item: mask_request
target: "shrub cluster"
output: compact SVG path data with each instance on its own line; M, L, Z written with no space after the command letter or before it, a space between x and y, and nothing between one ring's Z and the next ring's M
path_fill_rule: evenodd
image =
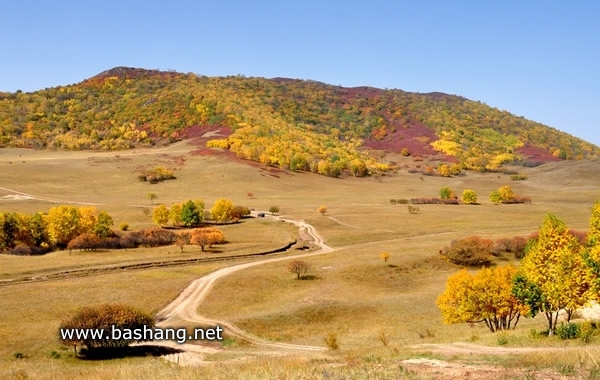
M562 323L556 327L556 334L559 338L564 340L571 339L581 339L585 343L589 343L591 340L598 326L596 322L585 321L580 323L572 322Z
M457 199L452 199L430 198L412 198L411 200L410 198L410 203L415 204L446 204L457 205L461 202Z
M407 199L390 199L390 204L394 205L399 204L408 204L409 202L409 200Z
M494 244L492 240L481 238L477 236L471 236L466 238L452 241L451 246L445 249L440 252L446 259L455 264L460 265L477 267L484 266L489 266L492 262L492 257Z
M144 171L138 175L138 180L148 182L152 184L155 184L164 180L174 179L176 178L171 170L159 166L149 171Z
M494 255L498 255L503 252L513 253L515 258L519 259L523 257L525 253L526 246L529 239L521 236L510 238L502 238L498 239L494 242L493 253Z
M171 231L159 228L149 228L147 229L139 230L126 233L115 232L112 236L101 238L95 235L87 233L82 234L71 240L67 246L69 250L75 249L84 250L113 249L123 249L136 248L141 246L150 247L155 247L175 244L178 238L178 234Z

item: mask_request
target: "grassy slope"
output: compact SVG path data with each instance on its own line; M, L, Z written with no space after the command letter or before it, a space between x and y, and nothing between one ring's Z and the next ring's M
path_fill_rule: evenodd
M219 283L202 306L202 314L228 319L256 334L272 339L321 345L325 334L336 331L343 349L330 360L346 363L353 357L363 358L354 369L369 367L371 354L383 361L404 356L384 348L376 337L382 329L390 336L390 347L401 350L405 344L462 341L478 338L481 343L495 344L495 337L482 327L443 326L433 300L443 290L445 278L457 269L437 259L437 251L453 239L474 234L492 238L528 234L537 229L546 212L554 212L573 229L586 230L591 203L599 196L600 181L589 174L600 170L600 161L560 162L521 171L530 177L527 181L511 182L508 176L493 174L473 174L457 178L420 177L402 172L393 177L340 180L302 173L267 175L261 169L237 162L189 155L185 143L162 152L140 151L116 159L113 153L81 152L47 152L1 150L0 168L4 174L0 186L46 197L101 203L118 221L125 220L135 228L150 226L151 222L137 207L122 207L126 205L150 206L145 193L154 192L166 204L200 196L209 206L216 198L227 197L240 204L262 210L276 204L284 214L312 223L333 247L355 246L308 260L313 266L314 281L294 281L281 263L261 266L233 274ZM59 349L53 334L62 317L81 305L112 301L129 303L154 312L175 296L190 280L215 267L193 266L182 268L160 269L0 288L3 307L0 311L0 368L11 376L22 372L37 377L50 377L46 369L50 351ZM37 270L135 260L135 253L147 258L163 257L168 248L127 253L93 253L68 257L65 252L37 258L0 257L1 276ZM197 369L175 370L155 359L125 359L99 364L57 360L56 369L66 377L125 377L129 374L196 376ZM481 206L421 206L421 214L410 215L403 205L390 206L389 199L436 196L441 186L450 186L460 193L465 188L474 188L480 195ZM183 156L186 162L176 174L179 179L153 186L136 181L136 168L155 165L158 161L172 160L173 156ZM488 202L486 194L504 184L511 184L516 193L533 198L532 205L493 206ZM228 373L275 375L273 359L234 364ZM237 226L226 236L240 249L250 247L258 231ZM30 212L48 209L53 203L37 201L2 201L0 208ZM262 236L257 243L272 247L295 233L282 225ZM543 321L525 321L510 339L511 344L522 344L530 327L543 329ZM292 373L308 373L303 358L276 360ZM316 208L324 203L329 209L328 214L351 226L344 226L316 213ZM379 259L379 252L391 252L390 268ZM23 352L31 358L21 361L12 358L14 352ZM516 364L507 359L507 365L529 364L531 354ZM329 364L310 362L315 368ZM248 190L256 194L252 200L247 197ZM434 337L418 338L429 331Z

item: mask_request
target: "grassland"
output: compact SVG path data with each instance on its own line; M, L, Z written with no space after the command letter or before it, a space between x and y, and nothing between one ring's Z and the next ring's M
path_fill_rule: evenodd
M205 359L213 363L202 367L177 367L158 358L132 358L98 362L75 360L59 347L55 330L62 319L80 306L108 302L123 302L153 313L165 306L193 279L231 263L226 262L119 272L60 281L0 286L0 377L5 378L242 378L382 378L439 377L421 368L402 364L401 360L417 357L505 368L511 377L545 373L547 377L593 375L598 337L588 345L537 337L529 330L544 328L543 319L524 320L506 336L507 347L533 347L541 350L511 355L478 354L470 355L436 350L432 345L466 342L498 348L498 336L479 326L443 325L434 301L444 287L446 278L459 269L439 259L438 251L457 238L476 234L488 238L526 236L538 229L546 212L554 212L573 229L586 231L591 203L600 196L600 161L559 162L517 171L529 177L526 181L511 182L510 175L470 173L456 178L423 177L402 172L390 177L336 179L304 173L284 173L221 157L194 155L194 146L183 142L167 148L114 153L0 150L0 187L32 195L39 199L0 199L0 209L28 212L43 211L62 202L87 202L109 211L117 223L124 220L134 229L153 225L142 209L152 207L146 193L158 194L157 204L201 198L209 205L221 196L262 211L276 204L284 215L311 223L336 251L305 259L312 267L310 280L298 281L285 270L285 262L261 265L240 271L220 280L198 309L202 315L231 322L253 334L274 341L323 346L326 334L336 333L341 349L323 354L285 353L274 356L260 355L260 348L234 341L221 353ZM200 256L199 247L189 247L181 254L176 246L151 249L79 253L57 252L41 257L0 256L0 281L21 276L36 276L76 268L95 268L120 264ZM256 219L222 228L230 243L222 247L222 255L273 249L297 237L297 231L287 224ZM405 205L391 205L389 199L437 196L441 186L449 186L459 193L470 187L480 195L480 206L422 205L419 214L409 214ZM491 205L486 196L503 184L510 184L516 193L533 199L530 205ZM178 179L154 185L136 181L138 171L160 165L173 169ZM378 257L384 250L392 255L387 264ZM329 210L324 217L315 211L322 204ZM52 350L60 354L60 359L51 359ZM15 194L0 188L0 196ZM15 359L15 353L24 353L26 359ZM507 256L499 262L516 262ZM382 343L382 333L387 339L387 347Z

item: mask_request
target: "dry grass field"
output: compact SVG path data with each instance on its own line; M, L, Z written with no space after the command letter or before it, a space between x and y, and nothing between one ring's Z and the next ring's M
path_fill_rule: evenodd
M483 326L443 325L434 301L444 288L446 277L461 269L440 259L438 252L454 239L474 235L490 238L526 236L537 230L547 212L554 212L572 229L587 231L591 204L600 197L600 161L558 162L516 171L529 177L524 181L511 181L509 174L473 173L454 178L426 177L401 171L390 177L336 179L305 173L288 173L215 155L193 155L193 145L183 142L164 148L118 152L64 152L0 149L0 209L35 213L63 203L91 203L111 213L117 225L124 220L134 229L152 226L152 221L142 209L152 207L147 195L150 191L158 196L154 203L171 203L200 198L209 206L221 196L256 210L267 210L275 204L287 218L305 221L314 227L334 251L304 259L310 264L309 279L300 281L286 271L286 261L254 266L220 279L197 311L205 317L231 322L246 331L270 341L323 346L325 336L336 334L340 350L315 353L267 350L239 339L227 339L220 353L203 357L207 365L184 367L153 357L91 361L77 360L56 341L58 323L80 306L120 301L154 314L168 304L193 280L211 271L237 263L227 261L91 275L79 278L6 285L8 279L40 276L63 271L215 255L223 256L272 250L298 238L298 229L289 224L257 218L221 228L230 243L220 247L221 253L201 253L198 247L187 246L182 254L177 247L98 252L56 252L40 257L0 256L0 378L242 378L515 378L600 378L599 336L587 345L536 336L531 329L544 330L543 319L522 319L517 329L504 335L492 334ZM389 200L438 196L441 186L449 186L459 194L468 187L478 192L480 205L421 205L419 214L409 214L406 205L392 205ZM532 198L532 204L492 205L488 193L508 183L517 194ZM154 185L137 181L137 172L160 165L174 170L177 179ZM474 345L466 350L453 349L455 341ZM528 348L508 355L499 349ZM391 259L384 264L379 253L390 252ZM497 263L519 263L507 255ZM329 211L323 216L315 210L325 204Z

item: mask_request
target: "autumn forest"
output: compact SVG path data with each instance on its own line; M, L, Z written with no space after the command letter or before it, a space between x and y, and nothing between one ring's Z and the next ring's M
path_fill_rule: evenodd
M30 93L0 93L0 147L25 147L73 150L117 150L171 143L186 137L191 126L221 127L230 133L207 142L209 147L227 149L241 158L296 171L309 171L333 177L346 173L356 176L378 174L394 169L393 163L380 161L371 149L383 149L404 155L440 155L462 169L483 171L496 170L505 163L529 164L531 151L541 152L551 159L581 159L599 156L600 148L552 128L462 97L437 93L424 94L364 87L346 88L306 80L250 78L241 76L215 77L119 67L104 72L77 84L46 89Z

